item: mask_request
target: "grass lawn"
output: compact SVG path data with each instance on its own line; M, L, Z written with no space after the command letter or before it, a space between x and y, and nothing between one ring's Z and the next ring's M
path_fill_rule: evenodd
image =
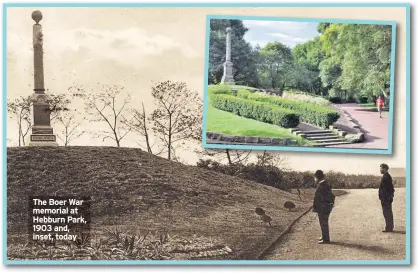
M223 133L232 135L249 136L274 137L286 137L298 140L300 144L307 144L310 142L298 136L291 134L288 130L275 125L264 123L256 120L244 118L228 112L217 109L210 104L208 104L207 121L207 131Z

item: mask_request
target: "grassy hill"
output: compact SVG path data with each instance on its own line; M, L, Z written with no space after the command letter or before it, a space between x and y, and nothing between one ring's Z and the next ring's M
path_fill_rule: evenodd
M183 165L144 152L139 149L102 147L24 147L7 149L7 227L9 256L15 246L25 243L27 228L27 198L32 195L92 196L92 236L104 237L108 230L118 230L128 234L136 234L140 237L147 232L167 233L171 237L159 246L164 254L158 259L193 259L197 258L226 259L252 259L272 241L297 217L310 206L310 202L300 202L298 196L270 187L196 167ZM273 220L273 227L264 226L254 212L256 206L261 206ZM286 200L293 200L297 205L296 212L291 212L282 207ZM232 250L222 254L208 251L213 250L221 246ZM137 259L145 258L138 254L129 257ZM110 259L121 259L117 256L105 256ZM170 246L170 241L177 243Z

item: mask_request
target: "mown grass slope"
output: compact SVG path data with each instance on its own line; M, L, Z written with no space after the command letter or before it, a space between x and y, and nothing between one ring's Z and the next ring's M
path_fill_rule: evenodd
M298 196L270 187L196 167L183 165L144 152L139 149L102 147L25 147L7 149L7 223L8 245L14 244L26 239L27 225L27 198L32 195L45 195L60 196L75 195L92 196L92 233L100 235L106 227L121 226L126 230L136 231L140 230L165 231L172 235L187 237L198 236L216 239L219 243L229 246L233 251L227 259L251 259L280 233L302 212L310 206L309 200L299 201ZM256 206L262 206L273 219L273 227L264 226L254 212ZM291 212L282 207L286 200L291 200L297 204L297 212Z
M208 105L207 124L207 131L212 132L217 132L231 135L246 136L272 137L283 138L288 138L296 140L301 144L309 143L309 141L302 138L291 133L288 129L282 128L276 125L270 124L247 118L236 115L216 108L211 105Z

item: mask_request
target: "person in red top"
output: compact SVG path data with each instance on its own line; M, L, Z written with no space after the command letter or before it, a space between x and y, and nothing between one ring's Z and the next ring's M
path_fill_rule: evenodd
M382 114L382 109L384 106L384 99L382 95L380 95L377 100L376 104L380 115L380 118L382 118L381 112Z

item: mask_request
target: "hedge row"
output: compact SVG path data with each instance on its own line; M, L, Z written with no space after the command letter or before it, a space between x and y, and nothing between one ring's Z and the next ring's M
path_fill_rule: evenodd
M215 108L233 113L240 116L257 120L263 122L277 125L284 128L291 128L296 127L299 123L299 115L293 111L288 109L284 109L269 103L254 101L249 100L231 95L221 94L211 94L210 99L212 104Z
M312 188L314 185L313 172L286 171L274 166L263 166L255 164L248 164L246 165L237 163L233 164L224 164L211 160L201 160L197 162L197 166L232 176L237 176L241 178L251 180L266 185L284 190L288 190L298 188ZM381 177L372 175L358 175L346 174L338 172L327 172L326 175L327 180L334 189L352 189L379 188ZM393 178L393 183L395 187L405 187L406 178Z
M300 119L303 122L325 128L327 128L338 120L340 116L336 110L326 107L317 105L310 103L299 101L290 100L278 97L270 96L263 95L253 94L247 91L242 91L242 90L238 92L237 96L241 98L250 100L268 103L279 106L279 107L289 109L299 113Z
M224 84L221 84L217 85L209 85L208 88L208 92L210 95L213 94L232 94L232 88L228 85Z

